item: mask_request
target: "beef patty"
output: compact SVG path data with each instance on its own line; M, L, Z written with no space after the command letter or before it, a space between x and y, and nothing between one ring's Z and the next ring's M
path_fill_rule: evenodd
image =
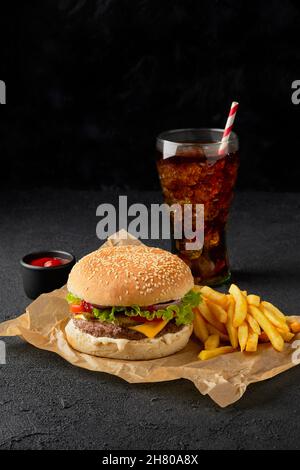
M105 337L125 339L132 340L141 340L146 338L146 336L139 332L134 330L132 330L125 326L120 324L108 322L102 322L98 320L90 320L74 319L74 324L82 331L96 337ZM170 320L167 324L159 333L156 337L159 337L167 333L175 333L183 328L181 326L177 326L174 320Z

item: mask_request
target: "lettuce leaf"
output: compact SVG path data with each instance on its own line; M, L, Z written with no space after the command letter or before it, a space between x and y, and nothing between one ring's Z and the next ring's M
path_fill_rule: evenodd
M67 296L66 297L67 302L70 304L78 304L78 306L81 302L81 299L73 295L72 293L68 292Z
M114 308L102 309L93 308L92 312L95 318L96 318L101 321L112 322L116 320L114 313Z
M143 309L137 305L133 305L129 307L114 306L103 309L93 308L92 312L95 318L101 321L112 322L117 322L118 319L116 314L121 313L127 316L132 317L139 316L150 321L156 318L159 318L165 320L170 320L174 318L177 326L189 324L193 321L193 308L197 307L201 301L201 297L200 294L191 290L182 298L179 304L170 305L163 309L156 310L152 311ZM79 304L81 300L70 293L66 296L69 303L74 303Z

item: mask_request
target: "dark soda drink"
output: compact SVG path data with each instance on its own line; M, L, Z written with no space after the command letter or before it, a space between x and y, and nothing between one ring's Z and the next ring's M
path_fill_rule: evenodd
M230 278L230 273L226 243L226 226L230 205L233 195L233 189L236 181L239 162L238 153L238 140L236 134L232 133L225 149L220 152L223 129L188 129L164 132L157 138L157 167L165 202L170 205L174 204L192 204L192 208L197 204L204 204L204 239L202 248L198 250L186 250L186 239L173 239L173 251L179 256L190 266L196 283L200 284L215 285L223 283Z

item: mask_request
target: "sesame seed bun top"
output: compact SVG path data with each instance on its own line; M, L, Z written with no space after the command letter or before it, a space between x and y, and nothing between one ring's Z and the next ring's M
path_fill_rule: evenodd
M69 276L67 287L72 294L94 305L109 306L127 306L134 305L145 306L182 298L194 285L192 274L188 266L178 257L162 249L143 246L130 246L123 246L107 247L93 252L82 258L73 268Z

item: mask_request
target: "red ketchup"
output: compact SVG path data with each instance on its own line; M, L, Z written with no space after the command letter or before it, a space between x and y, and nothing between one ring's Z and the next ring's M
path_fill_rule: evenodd
M29 263L33 266L46 267L52 267L59 266L68 262L68 260L56 257L42 257L33 260Z

